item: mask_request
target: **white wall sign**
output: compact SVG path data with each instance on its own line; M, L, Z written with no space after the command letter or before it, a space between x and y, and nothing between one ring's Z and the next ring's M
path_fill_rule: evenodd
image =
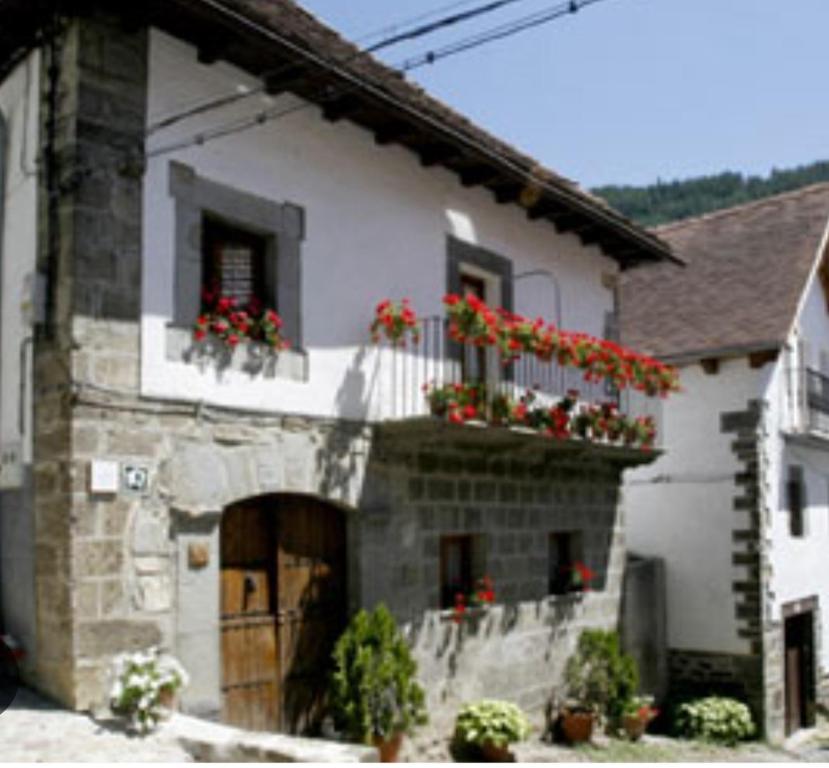
M119 469L119 465L117 461L105 460L92 460L90 464L89 489L91 493L100 494L117 494L120 486Z
M18 442L0 444L0 490L8 490L18 488L22 486L22 445Z

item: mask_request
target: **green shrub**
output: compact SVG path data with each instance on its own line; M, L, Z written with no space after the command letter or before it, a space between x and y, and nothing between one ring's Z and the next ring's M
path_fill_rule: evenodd
M568 693L579 705L587 707L615 722L621 717L638 688L639 680L638 670L634 659L621 651L617 632L598 630L586 630L580 636L576 652L568 660L565 672Z
M509 702L497 700L482 700L464 706L457 715L455 733L457 740L465 744L472 744L480 746L487 742L499 747L526 739L530 731L529 721L519 707Z
M754 735L755 728L749 708L743 703L731 698L712 696L680 704L676 711L675 725L678 735L688 738L733 745Z
M414 727L427 721L424 705L424 692L416 680L417 667L407 643L398 631L395 621L385 606L379 605L372 613L362 610L354 616L348 627L338 641L333 652L334 664L331 687L331 704L335 721L348 737L357 742L370 744L375 738L386 739L398 732L410 732Z

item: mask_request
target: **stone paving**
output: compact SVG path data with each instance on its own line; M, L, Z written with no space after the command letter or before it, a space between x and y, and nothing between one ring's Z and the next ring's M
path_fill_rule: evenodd
M192 757L161 730L160 733L141 738L128 735L113 721L99 724L87 715L62 709L27 689L21 689L10 709L0 715L0 762L192 762Z

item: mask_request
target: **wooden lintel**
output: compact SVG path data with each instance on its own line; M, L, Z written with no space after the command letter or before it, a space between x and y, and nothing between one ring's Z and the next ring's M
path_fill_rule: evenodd
M708 375L716 375L719 371L720 362L718 358L706 358L699 361L704 372Z
M483 184L493 183L502 177L501 173L488 166L479 166L460 171L460 177L462 185L466 187L471 187Z
M460 156L460 150L450 145L437 145L421 149L419 153L421 164L425 167L431 167Z
M337 122L357 110L359 103L357 99L347 96L325 103L322 108L323 115L325 119L331 122Z
M405 136L411 128L407 125L402 123L390 123L381 126L376 129L374 133L374 137L375 143L382 146L390 144Z
M211 65L215 63L221 58L222 46L214 42L205 42L200 44L197 50L197 59L200 64Z
M594 226L587 227L578 229L576 233L577 233L583 245L587 246L595 244L602 244L602 234L600 230Z
M507 204L515 201L520 197L521 187L519 184L511 183L509 186L499 186L490 190L493 192L496 202L500 204Z
M779 350L775 349L770 349L749 354L748 358L749 366L753 369L761 368L766 364L775 361L778 356Z

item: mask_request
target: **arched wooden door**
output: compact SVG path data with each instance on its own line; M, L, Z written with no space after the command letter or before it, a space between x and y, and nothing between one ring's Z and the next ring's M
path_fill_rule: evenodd
M226 509L221 526L221 618L223 722L250 729L302 733L314 731L320 722L329 673L332 648L344 627L346 616L346 541L344 516L340 510L323 502L302 496L280 495L257 498L236 504Z

